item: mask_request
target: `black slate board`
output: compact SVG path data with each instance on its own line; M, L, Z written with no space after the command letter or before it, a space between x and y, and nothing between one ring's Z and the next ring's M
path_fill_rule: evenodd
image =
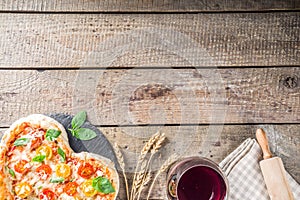
M94 153L108 158L114 162L117 166L117 161L113 148L110 143L100 130L87 121L82 125L82 127L91 129L97 133L97 137L91 140L85 141L80 140L72 136L71 132L67 129L71 129L71 122L73 117L70 115L60 113L56 113L54 114L49 114L48 116L54 119L63 125L67 132L70 146L74 151L74 152L78 153L84 151Z

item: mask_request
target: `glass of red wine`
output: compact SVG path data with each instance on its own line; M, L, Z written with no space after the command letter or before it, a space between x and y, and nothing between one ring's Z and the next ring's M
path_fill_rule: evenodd
M174 164L169 170L167 176L167 195L170 200L227 200L229 190L228 186L228 182L226 177L216 163L206 158L196 156L198 157L190 157L180 160Z

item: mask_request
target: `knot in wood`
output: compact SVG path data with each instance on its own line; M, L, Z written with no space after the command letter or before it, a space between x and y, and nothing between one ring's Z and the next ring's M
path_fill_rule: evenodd
M170 94L171 94L172 89L169 88L163 85L157 84L149 84L140 87L135 90L133 96L130 97L130 101L135 101L148 100L152 100L157 99L157 98L166 96Z
M292 89L297 87L298 83L298 77L296 76L286 76L282 78L281 81L284 87L285 86L287 88Z

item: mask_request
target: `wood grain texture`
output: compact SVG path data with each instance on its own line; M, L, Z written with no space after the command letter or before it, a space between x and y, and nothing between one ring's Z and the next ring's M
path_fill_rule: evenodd
M114 67L184 67L188 66L207 67L221 66L225 67L240 66L300 66L300 13L234 13L212 14L165 14L161 15L127 14L118 15L114 14L23 14L0 14L0 68L76 68L95 67L99 68Z
M250 11L273 10L292 10L300 8L300 0L283 0L263 1L247 0L243 1L235 0L226 0L228 1L214 0L209 1L205 0L194 0L187 1L181 0L177 1L173 0L141 0L143 1L135 0L117 0L113 1L105 0L55 0L51 1L41 0L37 1L33 0L28 0L24 1L20 0L2 0L0 3L0 10L11 11L31 11L70 12L120 12L161 12L179 12L192 11L196 12L207 11Z
M0 126L6 126L20 117L33 113L45 113L56 112L75 113L82 109L90 111L90 119L94 124L101 125L174 124L197 124L226 123L300 123L300 109L299 105L300 93L300 68L290 68L280 68L194 69L128 69L86 70L1 70L0 83L0 106L3 110L0 114Z
M226 157L231 152L236 148L247 138L255 138L255 130L258 128L263 128L268 133L271 147L274 154L282 158L286 169L299 183L300 179L300 151L299 147L300 137L300 125L266 125L252 126L248 125L238 126L199 126L183 127L177 126L173 127L165 126L143 127L130 127L108 128L99 128L112 143L117 142L123 149L126 161L128 172L132 171L135 166L137 158L142 147L149 137L157 131L160 131L165 133L167 137L167 141L157 156L152 166L155 171L172 153L176 153L183 157L185 156L198 155L208 157L218 163ZM165 188L165 174L162 174L159 178L156 186L151 196L151 199L166 199L165 191L160 188ZM125 190L121 194L120 199L125 199ZM129 172L127 176L131 177ZM145 199L146 195L145 194L143 199Z
M178 153L181 157L195 155L205 156L217 162L221 161L231 152L236 148L246 139L255 137L255 131L258 127L263 128L268 132L271 148L275 155L280 156L283 160L286 169L299 183L300 179L300 151L299 147L300 139L300 125L261 125L257 126L245 125L227 125L223 126L171 126L127 127L115 127L99 128L105 135L111 143L118 143L124 153L126 165L126 171L130 180L140 151L144 144L150 137L150 136L158 131L164 132L167 137L167 141L157 155L155 162L151 165L154 172L172 153ZM162 188L165 188L165 174L161 174L158 180L151 199L166 199L165 192ZM125 199L125 195L124 186L121 187L119 199ZM1 128L0 130L2 133L5 129ZM142 199L146 198L145 193Z

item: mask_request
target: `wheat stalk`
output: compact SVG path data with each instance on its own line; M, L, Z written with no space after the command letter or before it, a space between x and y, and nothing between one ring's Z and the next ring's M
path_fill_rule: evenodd
M134 192L135 191L137 191L139 189L143 182L144 175L146 171L147 163L147 161L144 161L141 166L141 170L137 175L133 183Z
M147 142L144 146L142 150L141 151L137 164L133 179L133 185L131 189L130 200L133 200L137 190L138 182L144 179L140 179L142 175L144 175L145 170L147 165L145 166L141 166L141 168L140 172L141 173L137 173L142 162L143 165L144 161L144 160L148 152L152 150L150 149L154 146L152 145L158 141L156 140L159 140L161 133L157 132L159 133L154 134ZM140 177L137 177L137 174L139 174Z
M152 147L150 153L151 151L151 154L147 163L146 171L147 170L149 169L149 166L154 155L161 147L163 142L164 142L165 138L166 138L164 133L161 134L160 133L157 137L157 139L154 143Z
M148 200L149 200L151 192L152 192L154 185L154 184L158 177L161 173L166 171L172 163L173 163L177 160L179 156L175 154L172 154L163 164L158 171L155 176L152 182L148 192L147 199Z
M119 164L121 169L122 169L122 171L124 178L126 189L127 200L129 200L129 190L128 183L125 171L125 164L123 155L120 149L120 148L116 142L114 146L114 147L117 158L117 160Z
M137 171L133 180L131 192L131 196L130 200L134 200L139 190L139 189L143 184L143 182L144 176L146 172L146 168L148 164L148 161L144 160L143 160L140 168L140 172L138 174Z
M164 133L158 132L151 137L144 146L141 151L136 167L134 174L131 190L130 194L129 192L128 181L125 172L125 164L122 152L121 152L120 148L116 143L114 147L117 159L118 162L123 172L126 188L127 200L135 200L135 199L139 200L143 190L151 180L151 174L149 171L149 167L153 157L155 154L161 147L166 138ZM169 159L167 159L161 167L155 176L153 181L151 184L147 198L148 200L151 192L153 188L155 182L161 172L164 172L175 159L173 154ZM149 158L145 161L146 155L150 152Z
M143 184L142 185L139 189L138 191L138 195L137 199L139 200L140 198L141 193L144 187L146 187L146 185L150 182L151 178L151 174L149 171L145 176L143 180Z
M146 173L149 169L149 167L153 157L156 152L161 148L162 144L166 138L164 133L159 133L152 138L155 138L154 142L152 146L148 151L150 150L151 154L147 162L144 163L148 163L147 164L144 170L144 168L143 168L140 174L144 175L143 176L143 178L141 182L142 185L145 181L146 183L147 175ZM136 199L139 199L142 189L136 192L137 193L133 195L135 198L136 194L138 194L138 198Z

